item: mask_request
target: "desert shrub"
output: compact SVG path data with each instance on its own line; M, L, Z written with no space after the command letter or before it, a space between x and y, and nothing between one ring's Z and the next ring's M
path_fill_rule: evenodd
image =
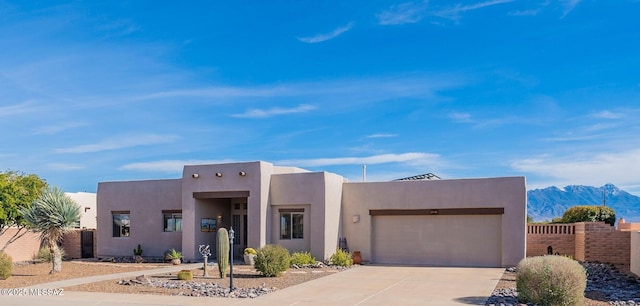
M586 271L577 261L561 256L555 256L542 256L526 258L517 265L516 284L518 298L521 303L531 303L539 305L550 305L554 306L575 305L582 305L584 300L584 293L586 286Z
M254 267L261 275L269 277L278 276L289 268L291 258L288 250L281 246L277 245L266 245L258 250L256 255Z
M177 275L179 280L192 280L193 278L193 272L189 270L180 270Z
M352 254L348 252L341 249L337 249L337 250L330 258L329 262L331 265L342 266L347 267L352 265L353 263L352 258Z
M53 254L50 251L49 247L44 246L46 247L41 247L35 257L36 260L39 260L45 262L51 262L53 258ZM66 254L63 248L59 248L59 252L60 252L62 257L64 258Z
M316 259L312 256L310 252L294 252L291 256L291 265L302 266L314 264L316 264Z
M603 221L607 224L615 226L615 222L616 218L615 211L611 207L605 206L575 206L567 209L563 215L562 220L563 223L586 222L592 222Z
M12 273L13 266L12 257L7 254L1 251L0 252L0 280L4 280L10 277Z

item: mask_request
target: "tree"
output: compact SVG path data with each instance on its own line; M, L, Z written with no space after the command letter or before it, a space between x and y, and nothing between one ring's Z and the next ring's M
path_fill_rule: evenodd
M614 210L610 207L606 206L574 206L567 209L564 214L562 218L562 223L587 222L595 222L602 221L612 226L615 226L616 215Z
M56 273L62 271L62 255L58 246L58 242L62 240L63 235L74 228L74 226L81 215L79 206L61 190L57 188L45 190L41 196L29 207L21 210L25 219L31 230L39 233L42 240L49 248L53 259L52 261L53 265L50 274Z
M17 230L7 241L0 250L3 251L11 244L28 232L26 228L26 224L20 210L28 207L38 198L47 187L47 183L35 174L29 174L13 171L8 171L4 172L0 172L0 236L5 235L9 228L17 228Z

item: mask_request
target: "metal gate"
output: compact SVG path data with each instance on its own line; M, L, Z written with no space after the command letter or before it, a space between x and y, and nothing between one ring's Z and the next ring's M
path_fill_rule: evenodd
M86 230L82 230L81 233L81 258L93 258L94 256L94 231Z

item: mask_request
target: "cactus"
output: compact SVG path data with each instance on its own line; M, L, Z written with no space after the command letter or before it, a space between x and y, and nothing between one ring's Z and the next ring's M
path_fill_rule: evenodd
M189 270L182 270L178 272L177 276L179 280L192 280L193 278L193 272Z
M143 251L140 244L138 244L136 249L133 249L134 256L140 256L142 255Z
M218 265L220 277L225 279L227 270L229 267L229 253L230 243L227 230L224 228L220 228L217 232L217 249L216 247Z

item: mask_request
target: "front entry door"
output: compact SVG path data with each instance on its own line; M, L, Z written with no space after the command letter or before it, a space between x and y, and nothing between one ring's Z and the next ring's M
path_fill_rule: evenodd
M247 204L245 198L244 202L236 202L232 204L233 208L232 219L232 226L234 230L234 257L238 258L242 258L243 252L247 245Z

